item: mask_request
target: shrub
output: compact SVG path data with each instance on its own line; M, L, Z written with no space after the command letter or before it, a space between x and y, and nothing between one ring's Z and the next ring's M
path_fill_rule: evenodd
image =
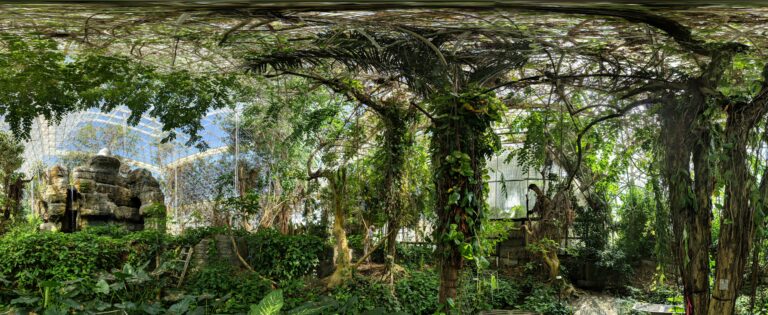
M535 285L529 295L524 298L523 302L519 308L529 311L537 312L546 315L565 315L572 314L572 312L564 302L560 301L556 298L557 293L553 287L542 285Z
M0 240L0 268L0 273L6 276L8 280L16 282L19 287L30 288L37 287L43 280L62 281L88 278L99 272L119 268L128 254L128 250L121 241L105 236L87 233L66 233L48 232L44 233L22 232L5 234Z
M486 274L476 277L469 272L462 277L457 305L464 314L474 314L480 311L492 308L507 309L515 306L520 295L520 289L510 281L502 277ZM438 297L439 279L438 274L432 269L421 271L413 271L406 277L398 281L395 285L395 291L403 312L410 314L432 314L438 309Z
M353 250L353 252L362 254L363 252L364 254L364 236L359 234L350 234L352 235L348 235L348 244L349 248Z
M736 306L736 314L745 314L764 315L768 314L768 288L762 287L758 287L755 298L754 309L750 309L751 303L751 295L741 295L737 297Z
M431 270L425 271L415 271L410 273L409 276L398 281L395 285L395 291L404 312L410 314L432 314L438 308L438 298L439 279L437 273Z
M254 269L261 272L266 276L272 279L292 279L312 273L320 262L320 256L325 250L324 242L320 238L309 235L283 235L273 229L266 229L245 236L245 243L248 249L247 260Z
M84 233L88 233L94 235L102 236L106 236L114 238L121 238L126 236L132 233L124 227L119 225L109 224L108 225L90 226L84 228L81 232Z
M505 278L491 273L483 272L476 274L472 272L468 272L462 277L458 303L457 303L463 314L475 314L481 311L493 308L500 309L510 309L516 307L520 294L520 290L517 285Z
M234 313L247 311L250 304L258 303L272 288L271 283L262 276L251 272L241 272L236 270L229 265L221 263L210 265L195 273L190 277L188 287L191 291L191 293L199 295L208 294L218 297L225 301L220 305L217 305L213 311L216 313Z
M393 296L387 284L361 276L355 275L352 280L342 286L335 288L332 292L332 296L338 301L340 305L344 305L343 309L345 314L360 314L366 311L370 311L378 309L389 313L394 312L399 312L402 304Z
M669 304L669 301L673 299L681 294L679 290L674 287L663 284L652 287L646 294L646 295L641 297L641 299L650 303L663 304Z
M509 280L500 276L496 281L497 282L495 290L491 292L492 304L494 309L509 309L513 308L517 305L517 301L521 294L520 288Z
M397 243L397 259L399 264L402 264L407 266L419 268L424 266L424 265L433 261L433 253L434 249L431 244L407 244Z
M303 279L291 279L289 280L281 281L278 286L283 291L285 307L287 309L292 309L300 306L304 304L308 301L313 301L319 298L319 290L322 287L316 287L309 283Z
M130 250L124 262L139 266L146 263L154 259L159 253L164 253L164 249L168 249L174 237L154 229L135 232L130 232L121 238L121 239ZM166 255L172 254L169 250ZM169 258L173 257L165 257Z

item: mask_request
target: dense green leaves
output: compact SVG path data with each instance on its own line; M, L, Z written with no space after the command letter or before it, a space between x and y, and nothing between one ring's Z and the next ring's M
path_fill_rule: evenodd
M274 230L265 229L253 234L248 234L245 238L244 244L249 248L249 256L246 258L254 269L258 270L268 277L278 279L288 279L300 277L309 274L314 271L318 264L321 256L325 254L327 248L320 238L310 235L283 235Z
M437 186L436 196L439 225L434 235L438 243L439 254L455 260L457 253L470 260L481 251L478 237L485 214L487 189L485 162L500 146L500 140L492 129L494 123L500 122L505 109L504 104L499 101L494 94L485 92L480 89L470 89L458 95L447 92L432 100L434 123L431 128L432 136L431 152L434 171L434 179Z
M122 246L120 242L112 238L85 233L34 233L17 232L4 235L0 240L0 249L4 254L0 256L0 273L12 277L19 287L33 288L48 280L64 281L91 277L95 272L121 267L128 249Z
M80 55L69 54L58 49L58 44L50 39L24 38L12 35L3 35L0 41L0 89L4 91L0 97L0 113L15 135L25 139L29 137L32 124L40 115L48 122L57 122L66 114L90 108L98 108L104 111L110 111L121 105L128 107L132 113L127 123L136 125L144 114L158 118L163 125L166 141L175 138L177 131L190 135L189 144L205 146L198 133L202 128L201 119L211 110L233 105L235 100L233 93L238 87L235 77L228 75L197 75L185 70L162 72L126 58L85 53Z
M281 290L276 290L269 293L259 304L251 306L248 315L276 315L280 314L280 310L283 305L283 298Z

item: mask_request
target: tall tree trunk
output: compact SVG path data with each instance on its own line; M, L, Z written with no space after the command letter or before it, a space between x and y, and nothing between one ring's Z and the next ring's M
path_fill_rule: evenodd
M753 194L759 192L753 175L749 172L747 146L749 142L750 133L757 122L761 119L765 112L765 105L748 103L728 104L727 109L728 118L726 123L724 148L723 179L725 183L725 204L720 220L720 232L716 262L716 270L712 300L710 304L709 314L734 314L736 298L743 281L743 276L753 241L755 228L754 215L755 205L751 202Z
M726 44L720 47L706 49L711 60L704 68L700 76L688 80L685 92L682 96L666 95L663 103L664 107L660 113L664 135L662 135L665 154L665 178L668 184L670 208L673 226L674 244L678 267L683 278L685 307L690 314L705 314L709 309L709 259L711 240L712 197L716 179L714 172L711 128L714 121L709 112L715 110L716 100L711 97L726 70L730 66L733 56L745 48L741 44ZM689 167L693 163L693 174Z
M672 249L676 252L677 264L683 279L684 301L687 310L693 314L703 314L708 308L709 298L709 251L711 236L710 218L711 212L711 197L714 187L707 154L709 139L706 122L701 116L703 104L694 98L678 100L671 97L666 99L665 108L661 113L662 129L666 131L662 141L665 152L665 177L669 190L669 199L673 230L675 241ZM695 181L692 177L690 166L692 161L694 167Z
M405 155L414 142L407 124L412 120L412 115L407 109L407 104L401 104L394 100L389 105L375 107L376 111L381 117L384 127L384 137L382 147L378 159L382 161L382 166L384 175L379 188L379 198L384 201L385 211L387 218L387 228L389 232L386 241L386 249L388 262L386 266L387 272L391 272L396 260L397 250L397 233L401 226L403 210L403 183Z
M20 218L22 213L22 202L24 191L24 184L29 181L24 181L21 177L17 177L13 183L11 187L11 191L12 211L12 215L16 218Z
M387 254L387 258L389 262L386 267L388 272L392 271L391 269L395 262L396 257L397 253L397 231L400 229L399 224L399 218L393 216L389 219L388 223L387 248L386 247Z
M458 257L450 257L442 261L440 268L440 278L439 301L443 306L450 299L455 300L458 292L458 281L463 263L463 259L459 254Z
M432 163L434 170L436 209L438 222L434 237L440 262L440 276L439 301L444 311L448 309L448 300L455 299L457 292L457 284L465 256L470 257L481 254L476 250L477 239L485 213L485 199L487 192L484 176L486 175L486 160L501 146L498 137L493 133L492 124L499 120L506 107L492 94L469 89L459 94L448 92L433 101L433 120L431 145Z
M345 226L347 212L344 203L344 199L346 196L346 170L342 168L334 172L325 172L330 174L324 177L328 179L331 191L334 220L332 232L335 239L335 250L336 254L335 265L336 269L332 275L328 278L327 287L334 287L343 283L351 277L351 253L348 245L348 241Z
M750 303L749 312L751 315L754 311L757 291L758 281L759 265L759 261L760 248L753 246L752 252L753 252L752 258L751 279ZM759 234L758 234L755 241L756 241L757 246L760 246L761 238Z
M10 195L11 191L10 186L11 176L9 175L5 177L4 183L5 195L5 200L3 209L4 213L3 215L5 220L9 220L11 215L11 199Z
M281 234L286 235L291 234L291 224L292 208L290 204L286 200L282 203L280 207L280 211L278 215L278 227Z
M709 263L711 243L712 196L715 188L715 182L711 160L709 144L710 140L709 131L705 130L694 147L693 156L694 174L693 189L695 196L695 210L687 213L688 219L687 241L684 234L683 240L685 248L689 262L689 268L692 279L692 286L690 290L691 304L697 312L703 314L709 305L709 281L710 267Z

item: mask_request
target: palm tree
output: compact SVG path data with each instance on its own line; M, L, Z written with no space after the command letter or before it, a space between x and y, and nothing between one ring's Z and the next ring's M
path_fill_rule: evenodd
M447 300L456 296L457 277L463 264L463 257L457 245L440 241L456 221L456 215L449 205L450 190L457 185L455 179L440 173L437 166L455 151L469 152L472 159L472 172L481 184L486 152L474 152L475 143L460 145L450 139L467 138L468 126L446 126L452 121L440 118L445 112L434 105L429 112L417 104L445 96L453 101L454 112L462 109L455 96L477 87L492 86L505 77L510 70L521 67L526 61L530 44L521 33L513 29L413 27L388 24L371 23L366 25L332 26L307 42L299 42L300 47L294 49L282 47L278 50L254 55L247 60L248 69L262 73L271 68L282 74L297 75L313 79L368 106L382 118L392 139L404 139L396 136L401 130L408 111L392 109L412 106L423 112L432 122L432 150L436 189L436 210L439 219L436 239L441 257L440 302L444 305ZM377 98L373 93L342 79L321 77L307 74L307 70L321 66L340 66L356 76L371 78L367 81L378 88L385 87L389 92ZM384 183L391 186L382 188L382 200L389 200L403 175L398 163L402 158L393 157L387 167ZM484 204L484 197L468 211L460 210L461 222L479 226ZM399 202L385 202L389 229L398 229ZM401 102L387 102L386 96L396 89L404 89L412 96L408 105ZM385 150L398 154L405 142L396 140L384 142ZM476 229L459 224L467 242L472 243L476 238ZM390 255L395 254L395 234L390 232L391 238L387 244ZM485 188L480 184L473 187L473 196L485 196ZM490 124L484 124L479 133L491 133ZM485 140L481 134L468 138L479 143Z

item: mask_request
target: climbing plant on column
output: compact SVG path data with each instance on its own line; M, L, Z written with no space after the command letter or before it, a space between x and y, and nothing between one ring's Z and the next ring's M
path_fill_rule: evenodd
M493 123L500 122L506 106L491 92L472 87L458 93L446 91L430 100L435 124L429 129L432 133L431 151L436 189L436 211L438 215L438 226L435 233L441 263L439 300L446 307L452 303L452 299L456 296L458 277L465 260L474 260L481 264L484 260L477 255L480 246L478 236L481 230L481 224L486 208L487 180L486 160L501 147L500 139L492 130Z

